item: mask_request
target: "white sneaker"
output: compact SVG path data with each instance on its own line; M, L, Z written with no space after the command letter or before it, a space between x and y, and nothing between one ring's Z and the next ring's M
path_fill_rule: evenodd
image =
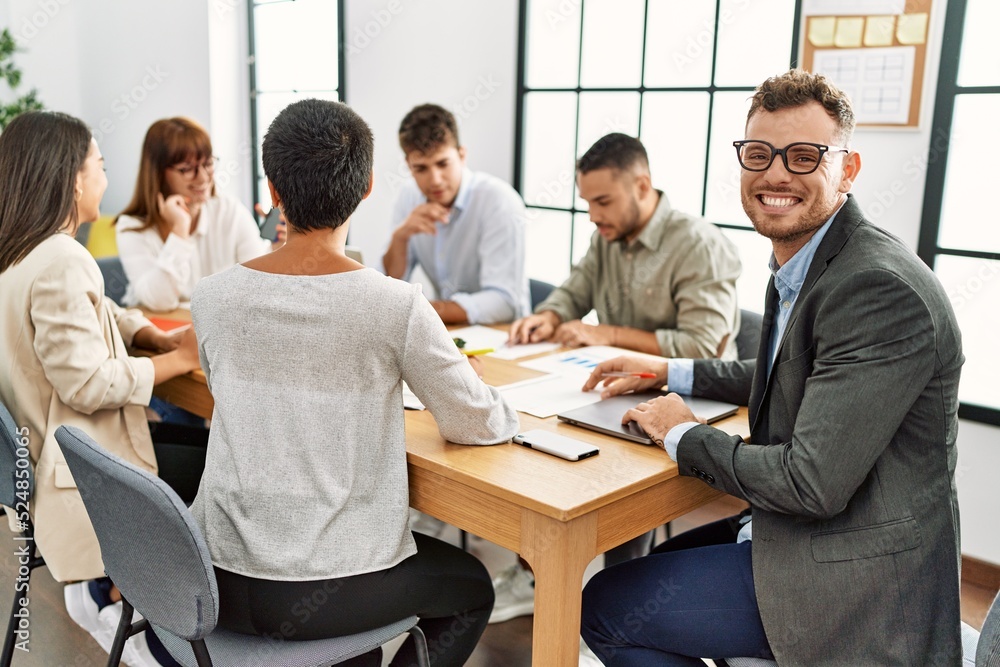
M418 511L411 508L409 511L409 529L438 539L448 524L436 518Z
M89 591L89 581L64 585L64 599L70 618L88 632L95 639L105 652L109 652L114 638L117 621L121 613L121 603L115 603L107 606L101 611ZM109 614L116 614L115 626L109 632L101 618L101 613L110 610Z
M151 632L152 629L132 636L126 641L122 655L122 663L131 667L160 667L160 663L155 658L149 650L145 632ZM109 652L116 636L122 613L122 604L118 602L102 609L99 615L99 620L102 627L103 634L108 638L105 650ZM141 614L134 612L133 619L133 624L142 618Z
M99 611L97 603L90 594L89 587L89 580L76 583L64 585L64 601L69 615L74 622L92 634L100 628L98 617Z
M587 645L581 637L580 644L580 648L579 667L603 667L603 664L600 660Z
M534 578L531 572L522 567L520 563L516 563L497 575L492 581L495 593L495 603L488 623L494 623L506 621L517 617L533 614L535 593L534 586Z

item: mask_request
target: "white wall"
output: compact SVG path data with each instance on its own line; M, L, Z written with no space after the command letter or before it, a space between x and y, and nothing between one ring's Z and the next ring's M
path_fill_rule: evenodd
M210 128L218 155L236 161L228 188L250 205L249 162L244 154L249 134L247 106L245 0L173 3L170 13L148 0L130 2L49 0L12 0L0 5L0 19L21 37L28 52L17 55L28 87L37 87L46 106L78 115L100 132L111 184L103 206L106 212L118 211L130 196L143 133L153 119L179 114L192 116ZM468 147L470 166L510 180L513 170L517 42L517 8L515 2L465 2L455 0L352 0L347 4L347 100L371 124L376 136L376 190L354 216L351 239L371 258L378 257L387 238L392 201L407 172L395 137L400 119L414 105L431 100L457 113L463 142ZM946 2L935 4L923 102L923 124L919 130L858 130L853 146L863 154L864 166L853 192L872 219L916 247L923 198L925 165L931 143L930 124ZM1000 565L1000 535L995 528L999 496L994 472L1000 468L1000 428L963 421L960 427L958 485L962 514L963 552Z
M15 61L24 69L24 87L36 87L45 107L77 115L92 127L106 161L109 183L102 205L102 213L114 213L122 209L131 196L143 137L151 122L168 116L187 115L211 129L209 73L208 4L200 2L170 3L170 11L150 0L119 2L104 0L84 3L67 0L9 0L7 5L9 25L28 50Z

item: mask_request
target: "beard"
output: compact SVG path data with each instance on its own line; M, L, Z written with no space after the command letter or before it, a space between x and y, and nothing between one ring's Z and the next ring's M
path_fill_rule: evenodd
M626 217L623 219L620 231L613 241L617 242L626 242L631 236L636 235L641 223L640 218L640 213L637 199L632 198Z
M784 216L773 216L758 210L756 193L748 194L744 192L741 197L743 207L757 233L777 244L791 244L811 235L822 227L836 208L840 195L836 192L831 200L817 199L793 221ZM790 189L782 190L769 189L768 191L775 194L786 194L806 200Z

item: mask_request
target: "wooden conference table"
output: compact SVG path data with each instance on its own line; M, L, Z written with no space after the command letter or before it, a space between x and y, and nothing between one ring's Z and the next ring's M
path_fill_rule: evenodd
M600 446L600 455L573 463L513 444L482 447L455 445L443 440L429 411L406 411L406 425L410 506L522 555L534 571L536 593L531 664L546 667L566 667L578 665L582 575L590 562L598 555L723 495L694 477L679 477L676 464L662 451L546 419L520 414L521 430L543 428ZM155 394L204 418L211 418L213 402L201 370L157 386ZM484 357L486 383L501 385L540 374L511 362ZM732 434L749 435L745 407L735 416L715 425ZM190 320L189 312L179 311L160 316Z

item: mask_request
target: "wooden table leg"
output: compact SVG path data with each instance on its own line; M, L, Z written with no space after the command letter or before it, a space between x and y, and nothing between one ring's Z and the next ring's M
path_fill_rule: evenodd
M563 522L537 514L529 510L522 510L521 554L532 567L535 578L535 605L532 648L532 665L546 667L575 667L579 661L579 644L581 609L581 590L583 573L596 554L597 514L590 514L568 522Z

